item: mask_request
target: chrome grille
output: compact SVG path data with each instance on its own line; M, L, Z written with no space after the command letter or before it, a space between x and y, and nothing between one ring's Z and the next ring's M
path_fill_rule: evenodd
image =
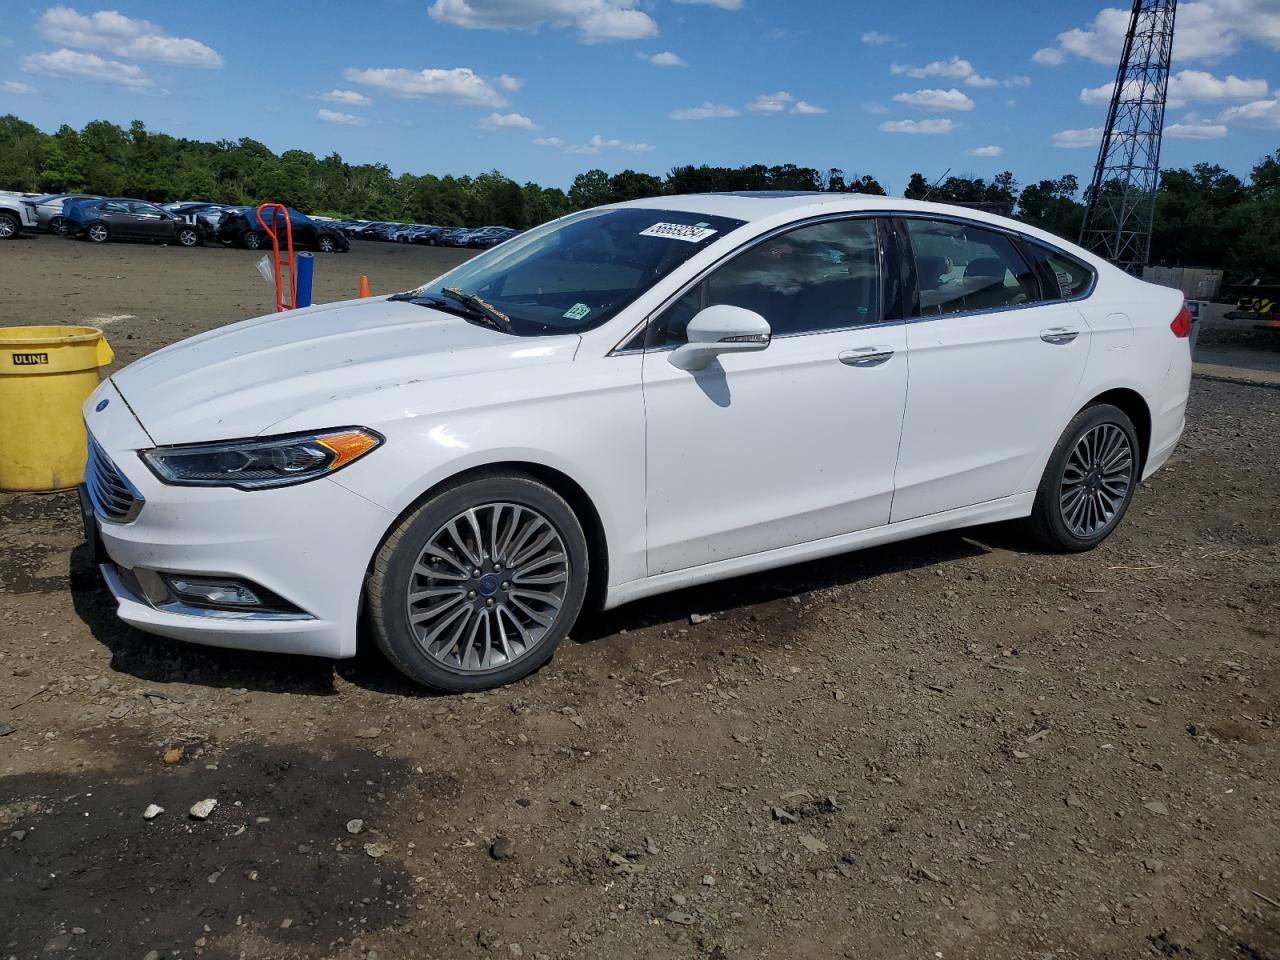
M90 435L88 439L88 452L85 473L86 484L96 511L101 519L119 523L126 523L135 519L144 502L142 497Z

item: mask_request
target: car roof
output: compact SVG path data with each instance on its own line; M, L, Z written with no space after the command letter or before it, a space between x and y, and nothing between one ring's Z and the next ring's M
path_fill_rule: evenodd
M1064 249L1096 266L1105 265L1106 261L1080 248L1063 238L1025 223L972 207L869 194L786 191L738 191L732 192L661 196L629 201L609 206L673 211L719 216L750 222L775 217L786 220L836 213L877 212L895 212L910 215L928 215L959 218L976 223L983 223L1036 238L1057 248Z

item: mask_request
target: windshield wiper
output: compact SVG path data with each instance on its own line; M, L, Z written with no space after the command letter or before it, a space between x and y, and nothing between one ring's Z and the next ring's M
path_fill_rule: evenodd
M503 332L511 332L512 322L508 316L497 309L475 294L469 294L456 287L441 288L442 293L469 308L478 317L483 317L488 321L488 325Z

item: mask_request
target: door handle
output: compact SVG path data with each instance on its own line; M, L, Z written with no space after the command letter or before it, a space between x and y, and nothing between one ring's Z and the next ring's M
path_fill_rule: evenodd
M843 351L838 356L839 361L847 366L862 367L872 367L881 365L891 359L895 352L891 349L880 347L866 347Z
M1075 329L1066 327L1053 327L1041 331L1040 337L1042 341L1055 345L1065 345L1074 341L1079 335L1079 331Z

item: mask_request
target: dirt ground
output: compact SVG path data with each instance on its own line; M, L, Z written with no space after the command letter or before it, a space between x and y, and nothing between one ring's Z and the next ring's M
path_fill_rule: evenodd
M123 628L85 553L73 496L0 495L0 957L185 958L810 958L1280 958L1280 476L1280 390L1196 380L1187 435L1171 463L1142 488L1122 529L1092 554L1041 555L1005 526L942 535L666 596L584 619L549 667L521 684L484 695L436 698L413 689L371 651L345 663L201 649ZM0 245L1 321L104 323L121 363L192 332L267 310L270 292L245 252L77 244L43 238ZM377 292L413 286L462 254L361 243L354 253L320 260L317 300L349 294L366 273ZM218 800L205 821L187 813L201 799Z

